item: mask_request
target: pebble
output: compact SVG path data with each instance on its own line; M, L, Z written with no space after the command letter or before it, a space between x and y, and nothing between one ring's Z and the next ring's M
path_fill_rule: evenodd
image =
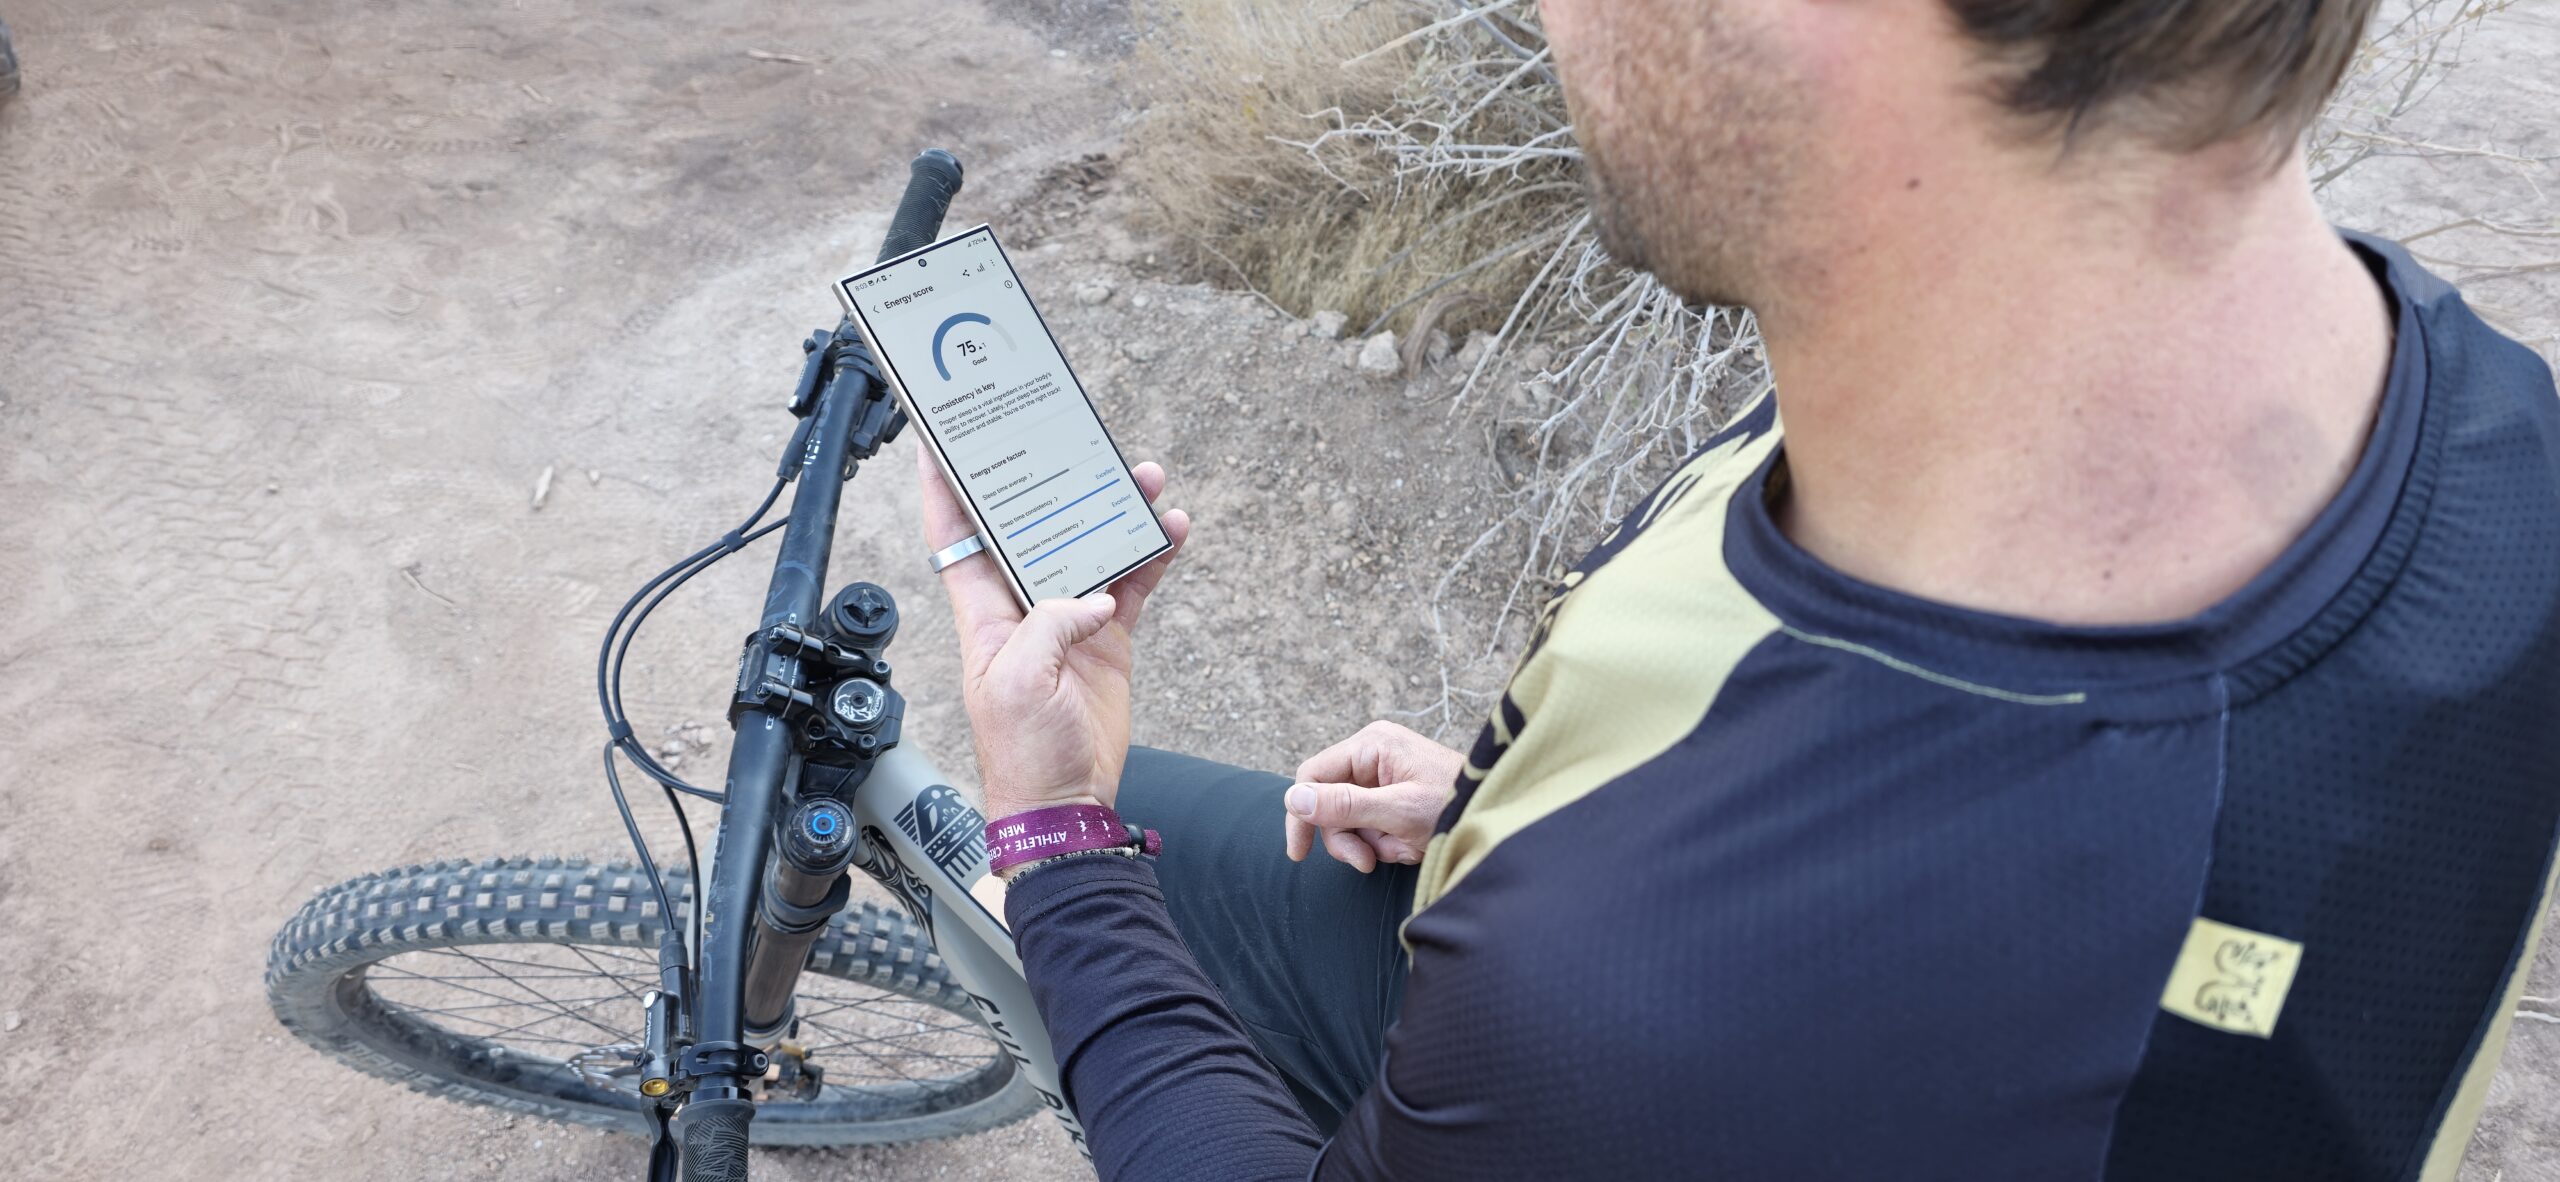
M14 1032L20 1029L24 1024L24 1017L20 1012L12 1010L0 1014L0 1031Z
M1156 346L1149 342L1133 339L1122 342L1121 352L1131 360L1143 363L1153 361L1157 355ZM1142 302L1145 297L1141 296L1136 298Z
M1341 311L1328 309L1316 311L1307 322L1307 331L1309 335L1323 339L1339 339L1347 323L1347 315Z
M1401 368L1401 361L1398 355L1396 334L1391 330L1385 330L1366 340L1359 349L1356 360L1356 368L1361 372L1375 374L1393 374Z
M1108 301L1113 291L1109 284L1096 281L1080 285L1075 290L1074 294L1079 303L1089 306L1099 305Z
M1142 309L1148 307L1152 302L1151 297L1143 293L1132 297L1131 302L1132 307Z

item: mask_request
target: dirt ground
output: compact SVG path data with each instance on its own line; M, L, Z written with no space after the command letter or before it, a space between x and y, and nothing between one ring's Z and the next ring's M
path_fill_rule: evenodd
M1281 768L1372 718L1439 698L1421 597L1488 515L1482 424L1446 413L1447 375L1380 381L1252 296L1175 282L1133 235L1116 149L1130 113L1115 86L1127 20L1110 0L649 4L460 0L361 5L6 0L29 90L0 114L0 965L0 1176L608 1179L640 1169L636 1142L419 1099L325 1061L282 1033L265 1008L259 974L275 927L321 884L418 859L521 853L620 854L625 844L597 776L592 647L629 588L733 524L770 480L803 334L836 318L826 282L875 246L912 152L947 145L971 170L954 219L998 222L1129 452L1166 461L1200 528L1142 643L1140 741ZM834 570L891 586L910 621L897 649L912 741L968 772L945 616L919 557L904 451L867 471L849 494ZM716 719L766 571L754 556L719 569L662 611L636 651L630 706L645 733ZM2504 15L2441 97L2443 136L2518 157L2560 157L2560 5L2545 1ZM762 1155L760 1178L1089 1178L1054 1127L1039 1119L951 1143ZM2547 220L2560 178L2546 160L2460 171L2394 160L2334 194L2344 221L2407 233L2448 209ZM2560 1022L2523 1021L2466 1178L2560 1179ZM2546 274L2487 278L2481 299L2551 353L2560 299ZM2560 994L2560 949L2545 948L2535 995ZM1482 611L1497 589L1461 586L1458 607ZM1107 302L1064 298L1098 278Z

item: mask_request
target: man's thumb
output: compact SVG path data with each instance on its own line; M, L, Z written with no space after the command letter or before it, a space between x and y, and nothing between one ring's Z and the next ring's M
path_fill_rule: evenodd
M1375 790L1356 785L1336 783L1302 783L1289 788L1285 798L1286 806L1291 813L1319 827L1328 829L1381 828L1382 802Z
M1116 605L1108 593L1097 593L1073 599L1050 599L1036 604L1026 616L1020 630L1029 642L1028 650L1051 660L1061 658L1067 650L1097 634L1111 619Z

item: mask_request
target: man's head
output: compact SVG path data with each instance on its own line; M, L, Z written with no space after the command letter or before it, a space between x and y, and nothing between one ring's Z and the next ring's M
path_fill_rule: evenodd
M1873 219L1892 216L1881 203L1930 179L1973 187L2053 177L2060 169L2139 171L2144 160L2207 154L2260 164L2290 155L2351 57L2376 0L1542 0L1580 138L1605 241L1619 258L1652 271L1689 299L1758 306Z

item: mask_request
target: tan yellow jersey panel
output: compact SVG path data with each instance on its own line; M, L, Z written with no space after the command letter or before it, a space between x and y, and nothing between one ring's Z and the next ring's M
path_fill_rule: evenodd
M1497 754L1490 767L1468 766L1468 802L1455 824L1428 843L1414 899L1418 910L1452 889L1503 840L1663 753L1699 725L1737 663L1779 629L1779 620L1751 597L1724 566L1723 549L1727 511L1733 493L1778 444L1778 430L1747 433L1695 457L1608 537L1549 605L1531 649L1516 670L1490 724Z

